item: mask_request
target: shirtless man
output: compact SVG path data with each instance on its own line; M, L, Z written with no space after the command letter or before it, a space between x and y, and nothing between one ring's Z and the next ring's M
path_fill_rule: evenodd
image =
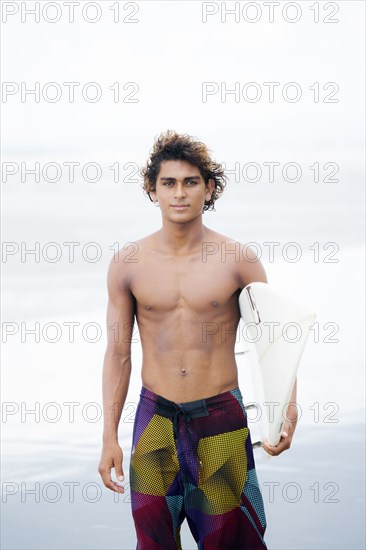
M266 518L257 478L247 416L239 387L234 348L240 313L237 299L242 288L252 281L268 282L264 267L251 249L202 225L202 213L213 206L225 187L225 177L221 165L212 161L205 145L187 136L168 131L156 140L148 162L143 171L144 189L162 212L162 229L135 242L135 250L120 250L111 260L108 272L107 345L103 370L103 397L104 419L103 447L98 470L107 488L124 493L124 487L110 479L113 467L119 480L124 481L122 450L118 442L118 424L128 391L131 368L131 339L135 315L138 324L143 354L141 375L142 386L134 423L130 470L131 503L139 550L158 550L181 549L180 527L185 517L200 549L218 548L231 550L267 548L264 538ZM268 454L277 455L289 448L296 424L296 411L289 410L280 443L275 447L263 444ZM296 402L296 384L290 401Z

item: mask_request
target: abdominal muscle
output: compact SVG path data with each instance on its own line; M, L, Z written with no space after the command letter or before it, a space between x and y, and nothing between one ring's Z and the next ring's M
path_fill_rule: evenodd
M238 387L238 375L234 352L235 338L235 329L230 328L230 334L226 334L224 338L221 333L209 335L202 335L202 323L190 323L190 327L186 331L182 330L179 337L177 325L166 319L164 323L140 322L139 325L143 355L143 360L141 373L142 383L146 388L157 394L177 403L182 403L207 398ZM219 326L218 323L211 326Z

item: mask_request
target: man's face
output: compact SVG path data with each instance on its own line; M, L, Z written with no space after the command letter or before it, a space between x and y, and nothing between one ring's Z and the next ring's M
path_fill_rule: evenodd
M162 161L156 182L156 191L151 193L153 200L158 200L162 215L172 221L179 222L187 222L194 218L202 213L204 202L210 199L214 186L214 181L210 180L208 185L206 186L203 178L198 168L185 161L179 160Z

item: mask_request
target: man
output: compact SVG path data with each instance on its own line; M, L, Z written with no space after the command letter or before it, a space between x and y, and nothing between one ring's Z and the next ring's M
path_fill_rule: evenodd
M131 368L130 344L135 315L139 328L143 354L141 392L134 423L130 471L131 503L139 550L180 549L180 525L186 517L199 549L253 550L267 548L264 538L266 518L257 478L247 416L239 387L234 347L240 315L238 297L242 288L252 281L268 282L263 266L251 249L202 225L202 213L212 208L227 184L221 165L212 161L205 145L188 136L168 131L156 140L146 167L142 170L144 190L160 209L162 216L161 229L136 242L134 250L122 250L111 260L108 273L108 300L107 318L108 340L103 369L103 395L104 417L103 448L98 470L106 487L124 493L123 486L111 480L111 468L115 469L116 476L123 481L123 454L118 442L118 424L128 391ZM289 448L296 423L295 412L291 411L292 421L286 423L280 443L275 448L264 442L266 452L276 455ZM291 400L296 401L296 385Z

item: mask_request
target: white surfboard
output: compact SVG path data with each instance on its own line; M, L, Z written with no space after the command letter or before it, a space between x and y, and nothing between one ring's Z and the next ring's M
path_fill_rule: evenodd
M253 343L256 353L256 365L253 382L259 405L262 409L264 421L261 425L261 438L267 438L271 445L277 445L281 437L282 426L286 418L288 404L290 400L301 358L312 326L316 318L315 312L309 307L296 303L267 283L259 282L252 282L243 289L239 296L239 306L244 325L243 333L248 342ZM260 446L260 441L252 446Z

